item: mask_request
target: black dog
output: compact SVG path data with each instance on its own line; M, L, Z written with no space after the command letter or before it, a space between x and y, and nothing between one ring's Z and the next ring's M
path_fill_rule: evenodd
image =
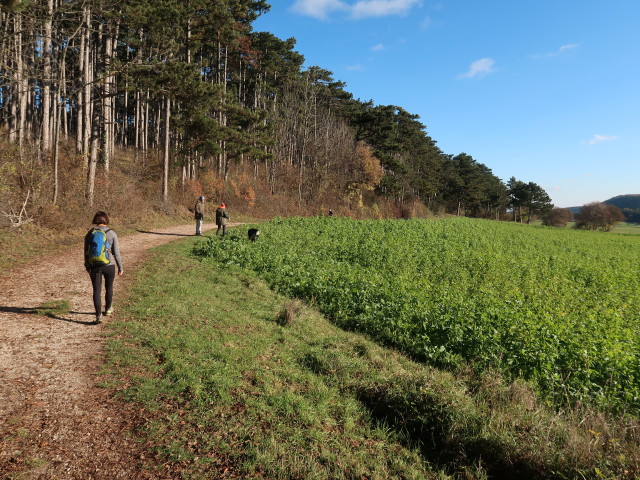
M254 228L252 228L248 230L248 239L255 242L257 239L260 233L258 229Z

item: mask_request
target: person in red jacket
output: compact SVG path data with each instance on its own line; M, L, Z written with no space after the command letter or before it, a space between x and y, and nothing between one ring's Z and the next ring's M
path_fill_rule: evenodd
M229 217L226 211L226 206L223 202L216 210L216 223L217 227L216 236L220 234L220 230L222 230L222 236L224 236L226 232L226 227Z

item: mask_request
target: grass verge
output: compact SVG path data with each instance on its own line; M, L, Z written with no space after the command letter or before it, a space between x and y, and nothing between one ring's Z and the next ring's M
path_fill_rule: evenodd
M112 377L119 381L122 398L136 402L147 421L143 432L162 468L188 479L219 478L310 479L471 478L635 478L639 471L637 423L612 424L601 416L582 411L557 414L544 407L525 383L505 384L496 373L474 378L464 372L453 375L414 362L359 335L342 331L299 302L276 295L251 273L196 260L188 255L195 240L191 239L156 249L154 256L162 261L149 261L137 274L126 304L111 327L108 349Z
M418 449L407 447L403 435L372 419L367 409L353 395L342 393L304 365L304 356L310 348L309 339L339 340L345 334L302 305L291 308L285 327L279 315L288 304L287 299L277 296L251 274L223 270L187 257L193 240L160 248L155 254L166 261L150 262L138 273L127 305L120 309L119 321L112 323L108 352L115 373L126 386L121 392L124 398L138 402L147 419L144 433L164 467L178 472L185 478L216 478L222 475L233 478L283 478L328 479L367 478L444 478L422 458Z

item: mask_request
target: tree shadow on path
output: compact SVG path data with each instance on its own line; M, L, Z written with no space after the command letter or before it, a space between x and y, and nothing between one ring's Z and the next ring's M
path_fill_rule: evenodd
M68 314L75 315L90 315L93 319L89 321L81 321L63 317L51 312L47 312L46 308L38 307L16 307L0 306L0 312L19 314L28 314L46 317L61 321L83 325L94 325L95 312L87 312L69 311Z
M137 229L136 231L140 233L149 234L160 235L169 236L184 237L188 237L197 236L194 234L187 234L167 233L150 231L146 231Z

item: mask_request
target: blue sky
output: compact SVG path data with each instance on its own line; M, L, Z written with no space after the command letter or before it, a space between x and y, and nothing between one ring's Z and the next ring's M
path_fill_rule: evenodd
M537 1L485 0L271 0L271 10L254 22L254 30L271 32L282 39L293 37L297 40L296 50L305 57L305 66L318 66L333 72L334 79L346 82L346 89L359 99L381 105L397 105L418 116L440 148L447 154L467 153L506 182L512 175L521 181L538 183L548 192L557 207L570 207L629 193L640 193L640 0L543 0Z

